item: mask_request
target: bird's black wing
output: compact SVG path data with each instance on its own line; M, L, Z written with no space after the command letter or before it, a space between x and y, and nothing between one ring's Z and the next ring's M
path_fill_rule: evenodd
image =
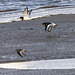
M28 14L30 15L32 11L33 10L28 10Z
M22 58L23 56L19 53L21 52L17 52L19 56L20 55Z

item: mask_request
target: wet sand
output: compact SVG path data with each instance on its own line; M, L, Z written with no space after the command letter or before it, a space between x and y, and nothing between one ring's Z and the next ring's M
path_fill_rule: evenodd
M64 69L56 70L47 70L49 69L45 70L44 69L42 70L37 70L39 69L33 70L24 70L10 69L0 69L0 74L3 75L74 75L75 74L75 70L74 69L72 70L73 69L65 70L66 69L62 70Z
M13 23L0 24L0 52L1 50L0 54L0 58L3 60L0 60L0 63L6 62L19 61L17 62L21 61L25 61L40 60L58 59L73 58L75 58L75 15L55 15L55 16L40 18L28 21L12 22ZM68 73L68 75L72 72L73 74L74 70L69 70L71 71L65 70L67 71L63 70L44 70L40 71L42 70L24 70L23 73L32 72L33 74L37 72L39 72L41 74L45 72L46 71L48 72L46 73L52 73L53 75L58 75L59 73L63 75L67 75ZM42 23L45 22L53 22L57 24L58 25L55 29L54 27L51 32L45 32L44 30L44 26L40 26L41 22ZM28 50L28 52L26 52L26 57L20 58L22 57L18 56L15 50L16 49L18 49L19 48ZM16 74L14 73L18 74L19 69L18 71L17 69L15 73L12 72L15 70L10 70L0 69L2 70L1 74L11 71L12 74L10 75ZM55 74L53 72L55 71ZM62 73L59 72L62 71ZM21 69L20 71L22 71ZM41 71L45 71L43 72ZM29 73L27 74L29 75Z

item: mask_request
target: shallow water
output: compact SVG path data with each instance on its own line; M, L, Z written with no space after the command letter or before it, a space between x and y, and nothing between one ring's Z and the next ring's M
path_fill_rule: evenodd
M32 9L33 9L33 10L30 17L32 18L36 18L46 16L57 14L75 14L75 0L41 0L43 1L37 0L0 0L0 23L6 22L10 22L15 20L18 21L17 17L18 18L21 16L23 16L22 12L26 6L27 7L29 8L29 10Z

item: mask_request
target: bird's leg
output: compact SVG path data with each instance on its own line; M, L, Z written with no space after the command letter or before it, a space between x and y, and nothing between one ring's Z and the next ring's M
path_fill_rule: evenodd
M21 55L18 51L17 53L22 57L23 57L22 54Z

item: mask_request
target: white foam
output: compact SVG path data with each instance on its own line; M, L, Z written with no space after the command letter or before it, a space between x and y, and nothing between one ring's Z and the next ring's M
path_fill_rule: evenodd
M30 16L33 18L41 17L45 16L52 15L65 14L75 14L75 7L67 7L63 8L49 8L43 9L39 9L33 12L34 13ZM38 12L38 13L37 14L37 12ZM33 17L33 15L34 15L34 16Z
M62 59L48 60L42 60L36 61L24 62L20 62L8 63L4 63L0 64L0 68L4 68L13 69L75 69L75 58L71 58L73 59Z

